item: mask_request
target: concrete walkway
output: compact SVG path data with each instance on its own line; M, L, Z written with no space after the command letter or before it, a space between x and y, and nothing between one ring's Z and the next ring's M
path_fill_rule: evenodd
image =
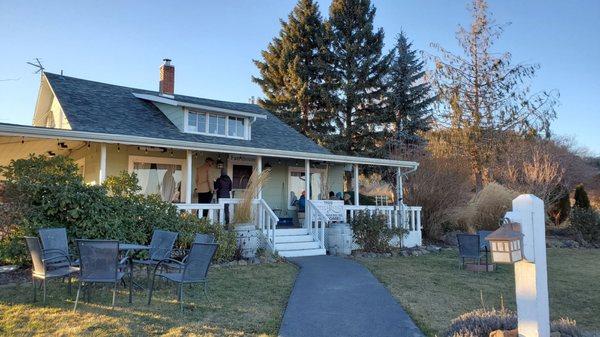
M385 337L390 336L423 337L422 333L403 309L394 299L389 292L366 268L352 260L333 256L294 257L290 260L299 266L300 270L285 312L279 333L279 337L360 336Z

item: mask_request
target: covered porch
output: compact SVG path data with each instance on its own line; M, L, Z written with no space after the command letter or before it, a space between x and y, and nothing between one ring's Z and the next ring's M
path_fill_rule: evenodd
M420 207L403 205L401 184L403 175L417 169L418 163L390 160L263 149L247 148L213 144L207 144L65 130L9 125L0 125L0 165L6 165L13 159L24 158L30 154L63 155L72 158L78 165L85 181L90 184L102 184L108 176L117 175L124 171L137 174L142 193L160 195L164 201L173 202L180 210L224 224L228 218L233 220L240 194L244 190L249 177L254 171L271 170L271 178L254 200L255 225L261 234L264 247L286 256L326 254L326 232L332 223L350 221L356 213L362 211L385 214L388 227L403 227L409 232L396 243L408 247L421 245ZM360 205L359 173L362 165L378 165L396 168L398 184L393 204ZM217 178L221 168L231 177L233 184L232 198L220 198L210 203L199 203L194 180L196 169L203 165L208 157L216 163L214 173ZM348 204L341 200L330 200L330 191L338 198L346 193L352 194L353 204ZM298 200L304 191L305 209L304 216L299 216ZM336 208L338 213L332 218L323 207L323 200L327 200L329 209Z

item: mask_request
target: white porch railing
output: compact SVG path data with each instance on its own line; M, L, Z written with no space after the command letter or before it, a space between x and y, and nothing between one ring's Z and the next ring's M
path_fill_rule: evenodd
M196 215L200 218L204 217L204 212L207 212L206 217L211 220L225 225L225 206L228 205L229 221L234 220L236 205L240 203L241 199L235 198L221 198L217 204L176 204L179 210L185 211ZM279 220L277 216L263 199L253 199L255 217L254 218L254 223L256 227L264 237L266 244L271 251L275 250L276 230L277 224Z
M330 222L330 219L324 214L313 204L311 200L306 200L305 219L305 225L308 229L309 233L312 235L315 240L319 242L321 248L325 249L325 229L326 225Z
M401 245L404 247L410 247L417 246L422 244L421 225L421 206L391 206L355 205L344 205L349 222L352 220L357 212L365 211L371 214L385 214L388 228L403 228L407 230L407 234L401 239Z

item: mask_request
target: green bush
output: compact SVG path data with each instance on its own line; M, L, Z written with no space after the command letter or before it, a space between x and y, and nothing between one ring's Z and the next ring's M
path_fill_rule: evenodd
M595 243L600 242L600 214L593 209L589 208L584 208L574 207L571 212L570 221L571 225L571 229L578 233L580 233L585 241Z
M351 224L355 241L361 246L364 251L371 252L388 252L391 250L390 241L396 234L401 237L407 233L406 229L398 228L387 228L387 217L383 214L372 214L365 212L357 212L351 222Z
M517 328L517 318L515 312L505 309L499 310L491 309L493 310L478 309L463 314L453 320L448 330L444 333L444 337L488 337L491 332L497 330L513 330ZM576 325L575 321L568 318L562 318L551 322L551 332L560 332L562 337L581 337L583 334Z
M0 172L5 176L3 195L2 216L0 216L0 258L1 262L22 264L30 261L22 237L26 235L37 235L38 228L65 227L73 246L75 238L93 239L97 238L118 240L124 242L148 243L155 228L180 232L180 237L176 246L187 249L195 233L214 233L220 245L215 258L221 261L232 260L235 252L235 234L225 231L221 225L192 217L188 214L181 215L175 205L163 201L157 195L147 196L137 194L137 178L125 172L116 177L108 177L104 186L94 186L86 185L78 174L78 169L73 160L60 156L49 158L42 156L30 156L29 158L12 161L7 167L0 167Z

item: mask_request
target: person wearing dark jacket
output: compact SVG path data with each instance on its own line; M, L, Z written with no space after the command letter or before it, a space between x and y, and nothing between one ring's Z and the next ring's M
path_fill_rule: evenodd
M232 180L227 174L225 169L221 169L221 176L215 181L214 186L215 192L216 190L217 200L221 198L230 198L230 193L232 190ZM225 223L229 225L229 205L225 203L224 207L225 219Z

